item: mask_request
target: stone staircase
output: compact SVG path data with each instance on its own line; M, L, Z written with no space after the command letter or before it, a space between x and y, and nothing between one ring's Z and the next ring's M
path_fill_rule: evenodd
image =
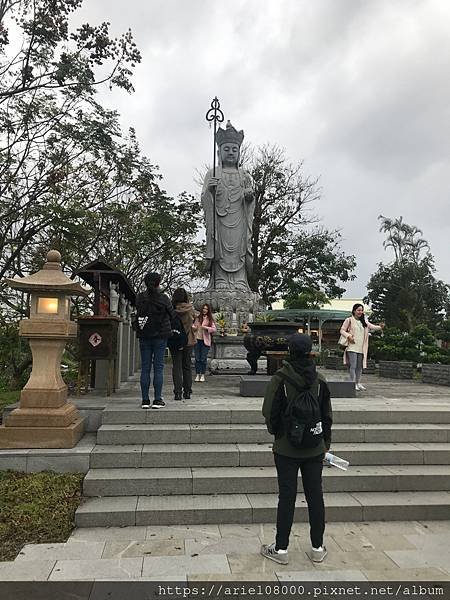
M102 424L97 433L97 444L90 457L90 468L84 480L84 501L75 514L78 527L274 522L276 517L277 485L271 450L271 436L267 433L261 417L260 400L242 408L223 405L169 404L164 410L144 410L119 403L104 409ZM450 519L450 408L448 404L416 408L413 403L405 407L352 408L341 404L334 407L333 452L352 463L347 473L331 468L324 468L324 486L328 521L413 520ZM299 493L295 520L307 521L307 510L303 495Z

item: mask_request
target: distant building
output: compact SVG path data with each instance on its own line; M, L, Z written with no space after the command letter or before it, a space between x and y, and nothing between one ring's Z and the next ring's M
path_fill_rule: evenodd
M354 304L359 303L363 304L364 308L365 314L370 315L371 309L368 305L363 302L361 298L341 298L337 299L331 299L328 303L321 306L321 308L326 310L341 311L345 311L351 313L352 308ZM272 304L272 310L282 310L284 307L284 300L282 299Z
M298 330L312 336L314 349L321 351L324 346L331 349L337 348L337 341L339 337L339 331L343 321L350 315L353 305L357 303L363 304L366 315L370 315L371 311L370 307L362 302L361 298L344 298L340 299L333 299L328 303L323 305L316 309L284 309L284 301L282 300L273 304L270 313L274 318L288 319L302 323Z
M361 298L341 298L337 299L331 299L328 304L323 304L321 308L328 310L332 310L347 311L350 313L354 304L359 303L363 304L365 314L368 315L372 312L369 306L363 302Z

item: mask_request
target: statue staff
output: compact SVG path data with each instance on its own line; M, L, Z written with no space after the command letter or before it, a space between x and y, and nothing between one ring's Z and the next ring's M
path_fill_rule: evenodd
M216 177L216 148L217 122L221 123L224 121L224 117L223 113L220 109L220 103L217 96L211 101L211 107L206 114L206 119L209 123L214 122L213 151L213 177ZM213 287L216 288L216 275L215 271L216 259L216 195L214 190L213 195L213 259L212 263L213 275Z

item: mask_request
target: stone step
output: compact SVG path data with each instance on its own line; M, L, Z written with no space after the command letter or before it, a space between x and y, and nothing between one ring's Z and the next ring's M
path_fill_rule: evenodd
M96 445L90 457L90 469L103 468L200 467L216 466L220 467L235 466L273 466L272 445L270 441L262 443L236 443L212 444L187 443L119 445ZM417 443L413 444L401 443L374 443L370 442L350 444L334 442L332 448L334 453L349 461L353 465L424 464L450 464L450 443Z
M277 494L239 494L214 495L134 496L95 498L87 498L76 511L75 522L78 527L103 527L145 525L177 525L243 523L275 523L277 500ZM450 512L450 492L375 492L331 493L325 494L326 516L328 522L349 521L442 520L448 519ZM308 518L306 505L303 495L299 494L297 499L295 517L296 522L306 522Z
M220 424L213 423L205 424L161 424L126 424L102 425L97 432L97 441L99 445L114 445L190 443L224 444L231 443L268 443L272 441L272 436L268 433L264 424L246 424L242 423ZM450 442L450 425L416 424L338 424L333 426L333 442L349 442L360 443L364 442L399 443L425 443L429 442L440 443Z
M242 375L240 379L239 387L241 396L248 397L264 397L265 392L272 377L265 375ZM351 381L342 379L338 380L332 380L328 379L327 384L332 398L355 398L356 396L355 383Z
M271 467L237 467L153 468L94 469L88 472L84 480L83 490L85 496L131 496L221 494L257 494L278 493L276 469ZM345 472L334 468L325 468L323 482L324 492L350 492L371 491L376 492L419 491L450 491L450 465L391 465L386 467L376 466L354 467Z
M271 441L272 437L267 431L264 425L242 424L152 424L102 425L97 432L97 443L103 445L121 444L184 443L235 443L239 442L254 443Z
M211 405L198 406L181 403L170 403L162 410L142 410L138 404L138 398L131 401L120 403L106 408L103 412L102 423L106 425L117 424L165 424L172 423L176 424L233 423L263 423L263 418L261 414L261 406L240 408L228 408ZM344 407L334 404L333 409L334 424L419 424L423 423L434 424L450 424L450 408L443 403L442 406L432 406L412 404L411 408L394 408L390 405L387 409L371 407L369 401L367 406L358 405L352 408Z

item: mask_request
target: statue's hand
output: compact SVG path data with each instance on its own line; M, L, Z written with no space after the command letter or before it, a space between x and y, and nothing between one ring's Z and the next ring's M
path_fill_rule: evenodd
M254 196L252 188L247 188L245 189L244 190L244 197L246 201L252 201Z
M212 192L213 191L217 188L219 182L219 178L215 177L210 177L207 187L208 191Z

